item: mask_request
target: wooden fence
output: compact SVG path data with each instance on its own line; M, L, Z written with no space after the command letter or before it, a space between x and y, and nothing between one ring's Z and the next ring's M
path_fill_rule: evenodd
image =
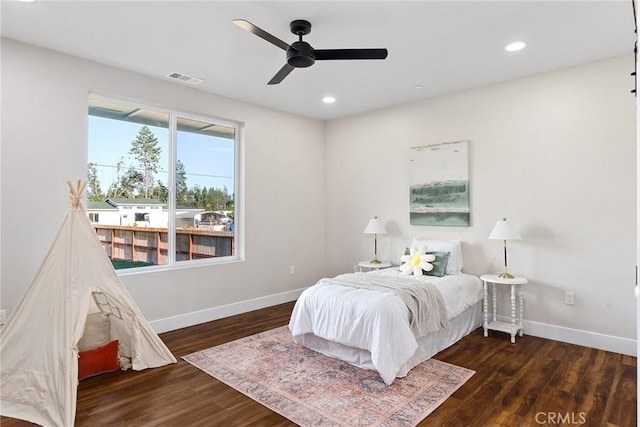
M168 262L167 254L168 230L164 228L153 228L92 224L105 251L110 258L115 260L136 261L145 262L151 264L164 264ZM235 253L234 232L205 230L194 228L179 229L176 232L176 260L190 260L223 256L230 256Z

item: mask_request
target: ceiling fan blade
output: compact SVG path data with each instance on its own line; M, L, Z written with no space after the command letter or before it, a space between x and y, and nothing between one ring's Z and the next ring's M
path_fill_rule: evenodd
M360 60L383 59L387 58L387 49L315 49L314 51L316 60Z
M289 44L285 42L265 31L246 20L242 19L236 19L231 22L239 27L254 34L263 39L286 51L289 48L293 49Z
M279 84L295 67L292 66L288 64L285 64L268 83L268 85L270 85Z

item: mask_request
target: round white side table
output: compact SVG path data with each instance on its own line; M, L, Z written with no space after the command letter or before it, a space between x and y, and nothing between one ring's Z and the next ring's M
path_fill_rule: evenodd
M511 334L511 342L515 344L515 337L517 333L521 338L523 334L523 297L521 291L522 286L528 283L527 279L523 277L517 276L513 278L501 278L499 274L486 274L481 276L483 283L484 300L483 301L483 322L484 336L487 337L489 330L493 330L505 332ZM510 286L510 300L511 304L510 311L510 321L498 320L497 311L497 301L496 284L500 287L506 285ZM492 301L491 312L489 312L489 287L491 287ZM516 305L516 300L518 303L518 308Z
M368 261L363 261L358 263L359 271L362 272L376 270L391 267L391 263L387 262L376 263L372 263Z

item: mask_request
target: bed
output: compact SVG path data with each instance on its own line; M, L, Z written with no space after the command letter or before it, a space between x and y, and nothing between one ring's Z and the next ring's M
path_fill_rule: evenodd
M353 273L322 279L302 293L294 307L289 324L294 341L322 354L339 359L359 367L378 371L383 381L389 385L397 378L404 377L415 366L451 345L481 326L483 290L481 280L475 276L463 273L460 241L429 241L428 248L449 250L446 272L442 277L429 275L407 277L396 267L363 273ZM397 283L404 280L414 287L436 288L441 295L440 312L444 302L444 312L440 328L430 328L417 333L412 311L398 294L354 286L350 283ZM419 247L424 240L414 239L411 247Z

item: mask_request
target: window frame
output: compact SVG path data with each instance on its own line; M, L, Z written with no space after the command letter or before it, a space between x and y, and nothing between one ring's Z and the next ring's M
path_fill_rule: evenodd
M167 228L167 263L141 267L137 267L115 270L119 276L132 275L143 273L225 264L244 261L244 157L244 123L240 121L225 119L200 113L191 113L175 108L169 108L129 98L122 98L107 96L90 92L87 98L88 103L92 100L107 102L140 108L164 114L168 116L168 189L167 212L168 219ZM200 121L229 127L234 129L234 181L233 186L234 208L234 255L228 256L176 261L176 211L177 207L176 198L176 172L178 133L177 126L178 118ZM91 115L87 112L87 136L86 143L87 151L86 162L89 163L88 155L89 145L89 129L88 120ZM85 193L85 203L88 198Z

